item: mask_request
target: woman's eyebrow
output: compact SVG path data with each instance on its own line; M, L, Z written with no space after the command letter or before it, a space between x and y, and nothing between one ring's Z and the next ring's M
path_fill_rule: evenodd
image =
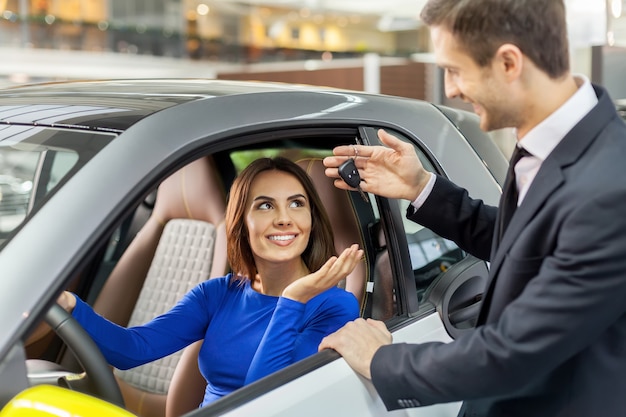
M261 195L254 198L253 201L262 200L267 200L274 201L275 199L271 197L262 195Z
M291 196L287 199L291 200L299 198L302 198L306 200L308 198L303 194L296 194Z
M253 201L262 200L264 200L275 201L276 199L272 197L261 195L254 198ZM286 198L289 200L291 200L299 198L307 199L305 195L298 193L300 194L295 194Z

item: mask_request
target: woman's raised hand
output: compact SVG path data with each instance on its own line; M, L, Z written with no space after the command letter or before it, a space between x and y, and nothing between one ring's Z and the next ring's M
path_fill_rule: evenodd
M307 303L310 299L336 285L349 274L353 270L364 255L364 251L360 249L356 243L350 247L345 249L338 257L334 256L329 259L320 269L295 281L286 287L283 291L282 296L302 303Z

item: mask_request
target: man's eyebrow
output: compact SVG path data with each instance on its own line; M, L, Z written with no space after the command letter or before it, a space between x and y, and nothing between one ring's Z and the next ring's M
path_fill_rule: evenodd
M448 62L444 61L440 61L435 63L437 66L443 69L458 69L459 67L458 65L454 65Z

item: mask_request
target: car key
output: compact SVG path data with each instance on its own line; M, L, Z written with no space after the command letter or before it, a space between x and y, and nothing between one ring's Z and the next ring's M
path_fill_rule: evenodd
M361 178L355 164L355 161L352 157L340 165L338 169L339 174L343 180L345 182L351 187L357 189L364 201L369 203L369 199L363 191L360 186Z

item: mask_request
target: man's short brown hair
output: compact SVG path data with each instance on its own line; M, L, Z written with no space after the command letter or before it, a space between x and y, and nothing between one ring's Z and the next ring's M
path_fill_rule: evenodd
M452 32L457 40L478 65L484 67L490 63L499 47L506 43L514 44L540 69L554 79L559 78L569 71L569 54L565 6L563 0L429 0L423 9L420 16L424 23L429 26L440 26Z

